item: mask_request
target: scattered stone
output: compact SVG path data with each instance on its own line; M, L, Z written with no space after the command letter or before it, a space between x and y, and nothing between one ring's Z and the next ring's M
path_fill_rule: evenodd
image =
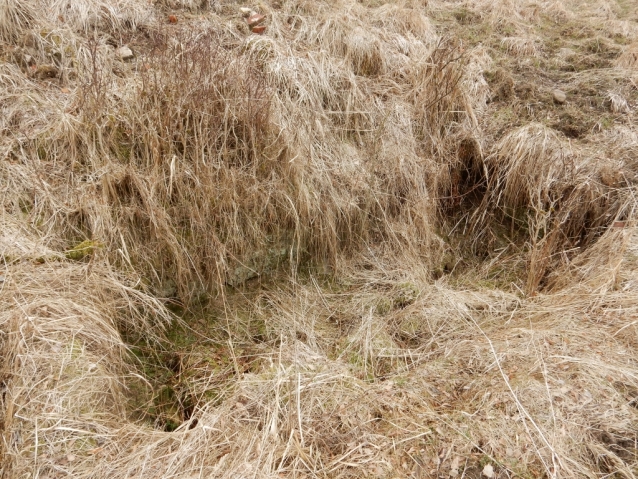
M5 277L4 275L0 275L0 283L4 283L6 278Z
M247 23L250 28L253 29L260 24L265 20L265 16L252 12L248 18L247 19Z
M35 77L41 80L48 79L56 78L59 76L59 72L58 68L52 65L40 65L35 71Z
M129 61L133 59L134 55L131 49L127 46L122 46L115 51L115 54L123 61Z
M169 23L174 24L175 24L179 21L178 20L177 16L173 15L169 15L168 18Z
M556 88L553 92L553 98L556 103L561 104L565 103L566 99L566 93L561 90L557 89Z
M483 469L482 474L482 475L490 479L494 478L494 470L492 465L488 463L488 465L487 463Z
M267 27L261 24L266 20L266 16L258 13L254 11L247 8L241 8L240 10L245 18L245 21L249 28L252 33L259 34L263 34Z

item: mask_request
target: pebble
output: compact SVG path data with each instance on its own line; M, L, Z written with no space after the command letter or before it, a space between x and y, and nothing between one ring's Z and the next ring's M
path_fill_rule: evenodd
M115 53L121 60L126 61L132 60L134 57L134 55L131 49L127 46L122 46L115 51Z
M252 13L247 19L247 23L250 28L254 28L260 24L265 20L265 16L256 13Z
M555 102L561 104L565 103L566 99L566 93L561 90L557 89L553 91L553 98Z

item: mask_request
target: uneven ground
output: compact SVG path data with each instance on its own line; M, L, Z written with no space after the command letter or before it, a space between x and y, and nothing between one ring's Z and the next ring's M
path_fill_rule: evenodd
M638 476L638 233L635 222L638 188L638 4L629 0L394 0L280 0L246 4L232 0L0 0L0 477L227 478L632 477ZM266 16L263 36L251 32L240 10L243 6Z

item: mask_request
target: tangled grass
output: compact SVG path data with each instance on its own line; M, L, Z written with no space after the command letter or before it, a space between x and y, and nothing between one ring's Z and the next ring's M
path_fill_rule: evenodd
M112 0L66 2L0 0L0 416L0 476L49 477L635 477L638 460L636 444L638 257L635 221L638 136L636 129L635 12L623 2L441 1L278 1L247 5L267 16L265 35L251 34L236 2Z

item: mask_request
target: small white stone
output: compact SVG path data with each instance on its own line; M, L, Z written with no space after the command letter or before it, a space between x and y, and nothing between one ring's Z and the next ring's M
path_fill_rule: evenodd
M553 91L553 98L556 103L560 103L561 104L565 103L566 99L566 93L561 90L557 89Z
M122 46L115 51L115 53L120 59L124 61L128 61L134 58L134 55L131 49L127 46Z
M494 477L494 470L492 465L488 463L489 464L486 464L481 474L489 479L495 478Z

